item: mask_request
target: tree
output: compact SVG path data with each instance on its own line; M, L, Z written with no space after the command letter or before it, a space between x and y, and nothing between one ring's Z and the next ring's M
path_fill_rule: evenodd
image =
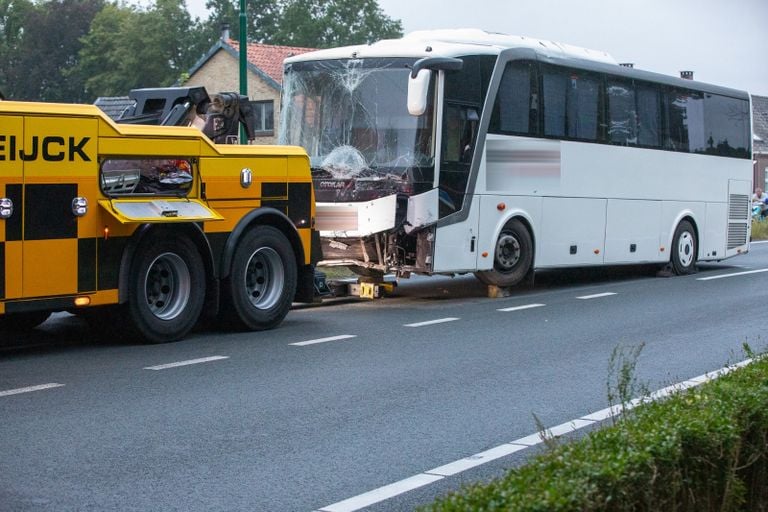
M198 36L202 27L197 20L193 21L184 6L183 0L158 0L147 9L109 3L94 19L89 33L83 40L79 73L86 76L86 89L91 97L107 95L126 95L132 88L169 86L175 82L191 67L207 46L207 42Z
M7 15L3 24L4 31L5 55L0 55L7 67L8 82L4 86L6 95L10 98L43 101L82 101L84 97L82 80L68 72L77 65L78 53L81 46L80 38L87 33L93 18L103 5L102 0L51 0L33 4L3 1Z
M353 44L371 43L379 39L399 37L403 34L400 20L393 20L383 13L376 0L255 0L249 0L247 16L248 23L247 36L249 41L281 45L324 48ZM239 0L208 0L206 5L211 12L206 31L212 41L219 36L221 23L229 23L233 39L239 40Z
M22 38L24 31L24 22L34 7L29 0L0 0L0 67L3 71L0 75L0 90L9 98L13 98L16 91L12 84L17 83L17 73L19 69L19 51L22 46Z

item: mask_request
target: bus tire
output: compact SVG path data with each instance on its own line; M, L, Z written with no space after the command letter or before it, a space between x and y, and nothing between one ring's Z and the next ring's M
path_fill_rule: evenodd
M0 318L0 332L17 333L25 332L33 329L46 321L51 313L47 311L33 311L35 312L16 313L6 314Z
M496 242L494 254L494 266L492 270L486 271L479 271L474 274L483 283L500 287L511 287L520 283L531 269L533 261L533 247L532 238L527 228L518 219L512 219L502 229Z
M695 231L692 224L688 220L683 220L678 225L673 236L671 260L672 269L676 275L687 275L695 272L697 259L698 243Z
M162 343L179 340L189 333L196 324L200 316L204 301L206 281L205 270L202 257L192 242L178 235L165 232L163 236L149 236L140 243L136 250L129 275L127 308L137 334L147 343Z
M224 304L223 315L228 324L251 330L264 330L273 328L280 324L290 310L297 288L297 268L296 259L290 243L284 234L278 229L268 226L258 226L246 233L238 243L233 257L229 274L224 284Z

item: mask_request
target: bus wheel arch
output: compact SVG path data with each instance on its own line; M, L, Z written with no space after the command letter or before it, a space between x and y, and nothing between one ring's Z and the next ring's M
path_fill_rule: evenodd
M695 272L698 257L699 243L699 237L697 227L695 222L691 217L687 216L681 219L677 224L672 237L671 246L670 263L672 271L677 275L687 275Z
M514 286L522 282L533 268L535 249L531 226L524 218L517 216L508 220L501 229L494 245L493 266L491 270L475 272L476 277L485 284L503 287L509 287Z

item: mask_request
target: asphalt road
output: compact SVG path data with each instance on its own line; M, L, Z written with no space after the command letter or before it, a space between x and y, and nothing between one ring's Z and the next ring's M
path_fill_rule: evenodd
M766 349L765 314L768 280L768 244L754 244L749 254L717 264L701 265L698 275L660 279L651 269L635 268L540 272L535 287L500 299L486 298L484 287L471 276L402 280L393 297L371 302L342 300L293 310L279 329L258 333L198 331L183 342L149 347L99 338L78 318L60 314L23 339L5 340L0 355L0 511L120 510L305 511L410 510L466 483L496 476L541 449L521 441L537 431L534 416L549 428L607 408L608 366L613 348L645 345L637 363L637 380L652 391L744 359L742 343Z

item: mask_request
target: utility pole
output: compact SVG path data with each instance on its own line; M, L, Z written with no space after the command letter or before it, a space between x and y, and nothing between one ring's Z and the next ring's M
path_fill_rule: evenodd
M248 45L247 40L246 0L240 0L239 21L240 33L239 56L239 71L240 95L248 97L247 76L247 49ZM248 144L247 135L241 123L240 130L240 140L241 144Z

